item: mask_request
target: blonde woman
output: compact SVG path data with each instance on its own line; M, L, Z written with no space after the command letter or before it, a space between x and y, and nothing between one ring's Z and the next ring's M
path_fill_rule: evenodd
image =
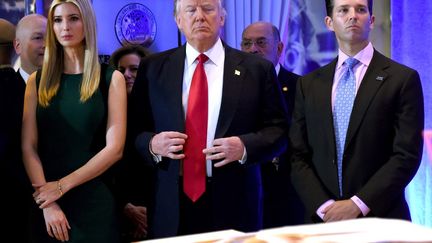
M23 120L23 159L27 173L35 190L33 197L39 209L34 212L35 220L39 220L40 224L34 223L32 238L37 242L55 242L59 241L78 242L118 242L118 235L113 196L101 177L106 170L122 157L126 130L126 92L125 81L121 73L109 68L102 68L98 61L96 41L96 22L91 3L87 0L54 0L51 5L48 16L46 48L42 70L30 76L26 90Z

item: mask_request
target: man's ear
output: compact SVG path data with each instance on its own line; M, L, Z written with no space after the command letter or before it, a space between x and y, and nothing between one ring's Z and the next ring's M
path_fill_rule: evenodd
M178 15L174 17L175 19L175 21L179 30L181 31L181 20L179 15Z
M370 21L370 29L373 29L374 27L375 20L375 16L373 14L370 18L369 23Z
M326 16L324 20L325 22L326 27L330 30L333 31L334 31L332 18L328 16Z
M278 45L277 46L277 54L280 59L280 57L281 56L283 49L284 45L282 41L279 41Z
M21 54L21 44L19 40L20 39L15 38L13 42L14 48L16 53L19 55Z
M225 15L221 14L220 18L221 18L220 26L224 26L225 20Z

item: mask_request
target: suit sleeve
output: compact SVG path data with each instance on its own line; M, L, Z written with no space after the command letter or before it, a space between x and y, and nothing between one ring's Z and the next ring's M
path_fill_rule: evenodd
M304 79L300 78L297 84L294 109L292 122L289 134L289 138L293 153L291 160L291 178L293 185L295 188L306 208L306 212L312 221L315 221L317 216L315 212L322 204L331 198L326 191L318 177L312 164L312 152L308 140L307 127L305 115L305 100Z
M392 154L386 163L374 174L357 195L371 210L376 215L386 215L392 202L403 196L405 188L415 175L420 164L422 153L423 144L422 133L424 126L424 109L422 89L419 75L415 70L410 70L404 73L406 74L399 77L404 80L401 86L398 96L396 109L394 114L387 114L394 116L394 124L390 124L394 130L394 137L392 147Z
M273 65L269 62L267 62L264 69L266 74L263 80L263 85L261 91L262 102L259 108L262 115L259 119L260 119L257 131L239 136L243 142L247 152L247 159L246 164L266 161L270 161L275 156L279 155L287 147L287 135L288 125L286 108L283 101L282 94L278 85L277 78Z
M151 109L149 94L148 90L149 82L147 75L148 61L147 63L145 58L140 64L140 65L136 80L129 98L128 111L128 132L127 147L131 157L137 159L143 158L148 164L153 162L152 156L149 150L149 143L154 134L146 131L154 131L154 127Z

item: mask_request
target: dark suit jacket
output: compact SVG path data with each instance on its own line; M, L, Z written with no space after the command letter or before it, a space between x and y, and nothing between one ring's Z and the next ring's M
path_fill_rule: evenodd
M17 76L20 81L20 84L18 85L22 86L22 84L25 91L26 84L26 80L23 80L25 79L21 76L20 72L20 69L19 68L16 72Z
M14 182L13 185L30 186L30 184L25 184L27 177L25 173L21 157L21 130L25 85L20 76L11 68L0 68L0 114L3 116L0 120L0 158L3 176L0 177L7 182L7 187L14 191L18 190L12 186L10 179Z
M291 122L292 114L292 112L294 108L295 95L296 89L296 83L300 76L294 73L290 72L283 67L281 66L278 76L278 80L282 90L282 95L283 93L285 103L287 107L288 113L288 121Z
M299 80L296 96L296 102L290 134L290 138L294 151L292 163L292 180L306 207L309 219L312 220L318 207L330 199L346 199L356 195L372 210L367 216L407 219L411 218L404 194L404 190L415 174L419 166L422 153L422 132L424 124L424 112L422 90L419 76L416 71L393 61L374 50L373 57L359 88L354 104L347 133L343 163L343 197L339 198L335 142L332 115L331 97L332 85L337 59Z
M279 227L287 225L296 225L304 222L304 211L303 206L299 198L292 185L290 177L290 166L291 148L287 146L287 150L283 154L278 157L274 158L272 162L262 164L261 168L263 185L263 200L264 204L263 211L263 228L270 228ZM291 123L292 114L294 107L296 84L299 76L287 70L281 66L278 76L279 83L287 109L288 122Z
M8 203L7 209L2 213L3 219L7 222L5 232L11 236L17 242L29 242L29 226L28 222L29 214L29 204L32 199L32 190L30 182L26 174L21 157L21 129L25 84L19 75L11 68L0 68L0 113L1 117L0 122L0 182L4 186L2 192L12 202ZM14 233L19 229L19 234Z
M236 50L225 45L225 57L222 100L215 138L234 136L239 136L245 145L247 152L247 161L245 165L235 162L229 164L221 168L213 168L212 183L212 205L214 226L214 230L227 229L231 228L244 231L255 231L261 227L261 176L258 162L267 161L279 152L286 144L287 126L285 110L282 101L282 97L276 81L276 77L273 65L269 62L259 57ZM182 88L185 57L185 46L148 57L141 62L137 78L131 95L130 112L130 129L138 152L144 157L146 161L154 163L149 150L149 143L152 136L157 133L164 131L175 131L184 132L184 113L182 103ZM157 169L154 207L151 211L152 216L151 229L154 238L177 235L179 216L179 181L180 161L165 158L157 164Z

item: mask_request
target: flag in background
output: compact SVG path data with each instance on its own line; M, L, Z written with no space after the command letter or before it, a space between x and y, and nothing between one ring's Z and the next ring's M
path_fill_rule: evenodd
M288 17L286 23L281 28L281 39L285 46L280 62L289 70L298 74L303 75L308 73L323 65L327 64L331 60L335 58L337 49L335 38L332 32L329 32L324 25L325 7L318 4L313 0L292 0L288 2Z

